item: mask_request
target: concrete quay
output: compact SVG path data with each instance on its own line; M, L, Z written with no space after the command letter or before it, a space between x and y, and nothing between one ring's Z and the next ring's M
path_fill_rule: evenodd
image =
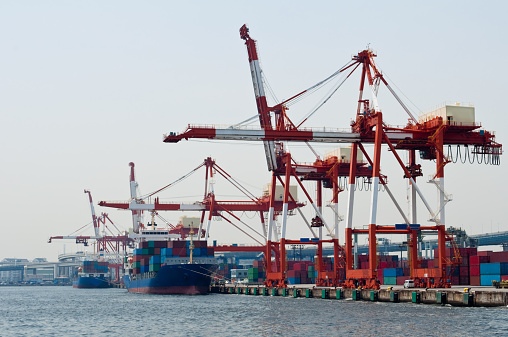
M346 299L357 301L370 301L391 302L395 303L402 302L409 302L417 304L431 304L461 306L491 307L508 306L508 291L503 289L497 289L490 287L460 287L432 289L403 289L402 287L384 288L379 290L361 289L353 289L322 287L317 287L313 285L306 285L288 286L288 288L269 288L259 285L234 285L229 284L220 286L211 286L211 293L237 294L260 296L301 297L308 298L331 299L343 300Z

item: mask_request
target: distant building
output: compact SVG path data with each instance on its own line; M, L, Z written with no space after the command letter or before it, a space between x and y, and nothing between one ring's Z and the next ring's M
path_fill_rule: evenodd
M0 283L15 283L23 281L24 271L24 266L0 266Z

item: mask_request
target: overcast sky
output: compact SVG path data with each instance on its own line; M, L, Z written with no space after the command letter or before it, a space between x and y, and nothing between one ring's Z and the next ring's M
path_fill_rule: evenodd
M505 144L508 119L505 109L507 67L503 65L507 54L507 4L503 1L427 1L423 2L389 1L375 2L301 1L186 1L0 1L0 42L1 184L2 234L0 238L0 259L8 257L57 259L57 254L81 249L71 241L47 244L49 236L70 234L92 221L85 189L91 189L94 201L129 199L129 162L134 162L142 194L154 191L188 173L209 156L258 196L269 179L262 143L197 141L163 144L162 134L183 131L187 124L235 124L257 114L246 50L237 30L247 22L252 37L258 41L262 70L280 101L322 80L348 62L354 54L368 46L377 52L376 63L415 113L427 111L444 102L472 102L476 108L476 119L486 130L497 131L497 141ZM446 191L454 196L447 209L447 224L466 229L471 234L508 229L505 218L507 171L505 163L500 166L451 164L446 167ZM335 96L307 122L306 126L347 128L355 115L359 73L351 77ZM202 197L205 176L202 170L161 196L165 200L199 201ZM406 211L406 184L388 151L384 148L382 170ZM386 124L404 125L408 117L383 87L378 98ZM253 242L223 221L212 224L211 238L221 243L248 243ZM355 209L355 228L368 224L370 194L359 191ZM381 194L378 224L401 223L385 192ZM421 184L432 206L437 206L437 190L424 180L435 173L434 163L425 162ZM107 212L118 227L126 230L131 224L128 212L94 206L97 213ZM306 102L291 107L288 114L298 122L326 92ZM295 215L287 228L289 238L309 237L306 226ZM312 162L316 158L303 145L288 145L298 162ZM241 197L218 178L214 188L222 200ZM174 225L183 213L167 213L162 215ZM419 204L419 223L428 224L428 215ZM331 144L315 146L321 155L334 148ZM346 192L340 195L341 213L345 215ZM260 228L252 213L241 218ZM93 229L89 226L79 233L92 235ZM312 216L312 210L306 206L305 215ZM331 211L325 216L331 221Z

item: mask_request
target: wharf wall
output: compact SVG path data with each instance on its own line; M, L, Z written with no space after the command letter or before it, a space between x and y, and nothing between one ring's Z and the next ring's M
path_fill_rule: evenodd
M339 300L348 299L356 301L370 301L391 302L395 303L402 302L409 302L417 304L430 304L460 306L466 307L468 306L487 307L508 306L508 292L501 290L484 290L462 291L450 289L397 289L393 290L383 289L379 290L361 289L352 289L321 287L310 286L308 287L303 286L290 288L270 288L258 285L254 286L250 285L225 285L221 286L211 286L211 293L254 295L257 296L303 297L306 298L335 299Z

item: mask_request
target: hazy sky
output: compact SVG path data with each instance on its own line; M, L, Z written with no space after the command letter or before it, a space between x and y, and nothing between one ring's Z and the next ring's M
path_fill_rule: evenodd
M368 46L377 52L377 64L416 113L428 110L446 101L473 102L476 108L476 119L485 129L497 132L497 141L506 145L508 118L504 112L508 72L503 62L508 53L506 13L508 6L505 1L427 1L423 2L385 1L351 3L334 1L195 1L191 2L161 1L0 1L0 97L2 160L0 167L1 182L2 232L0 239L0 259L7 257L55 259L64 249L64 242L48 244L47 239L53 235L68 235L91 221L89 205L83 189L91 189L94 200L126 200L129 195L129 162L135 162L142 193L151 192L183 176L209 156L259 196L269 179L261 143L194 141L164 145L162 135L171 131L181 132L189 124L235 124L257 114L245 46L237 31L247 22L252 37L257 40L262 67L279 100L289 97L323 79L348 62L354 54ZM455 197L447 209L447 224L465 228L470 234L508 229L504 214L506 203L507 171L505 162L502 166L451 164L446 167L446 190ZM357 73L306 125L347 128L355 113L359 77ZM201 200L204 185L203 170L160 197L165 200ZM383 172L406 210L406 184L388 152L384 148ZM386 124L403 125L408 117L383 87L378 98ZM244 235L223 221L214 223L210 238L223 243L250 242ZM359 191L355 211L355 226L360 227L368 222L370 194ZM385 192L381 197L378 224L401 223ZM131 225L129 213L96 206L96 213L107 212L119 228L126 229ZM292 106L288 113L298 122L326 92L322 92L311 102ZM308 230L295 216L288 227L288 238L309 237ZM300 145L290 145L290 149L300 162L313 162L313 154ZM216 192L222 199L235 199L240 195L217 179ZM434 188L421 179L422 188L435 208L437 195ZM434 163L424 164L424 178L435 173ZM427 224L428 215L419 204L419 223ZM174 224L182 213L165 213L164 217ZM321 155L335 147L331 145L320 145L315 148ZM341 213L345 215L346 192L340 195ZM80 249L73 242L66 242L65 251ZM252 214L242 217L259 227ZM94 232L89 225L82 235ZM304 214L313 215L307 206Z

